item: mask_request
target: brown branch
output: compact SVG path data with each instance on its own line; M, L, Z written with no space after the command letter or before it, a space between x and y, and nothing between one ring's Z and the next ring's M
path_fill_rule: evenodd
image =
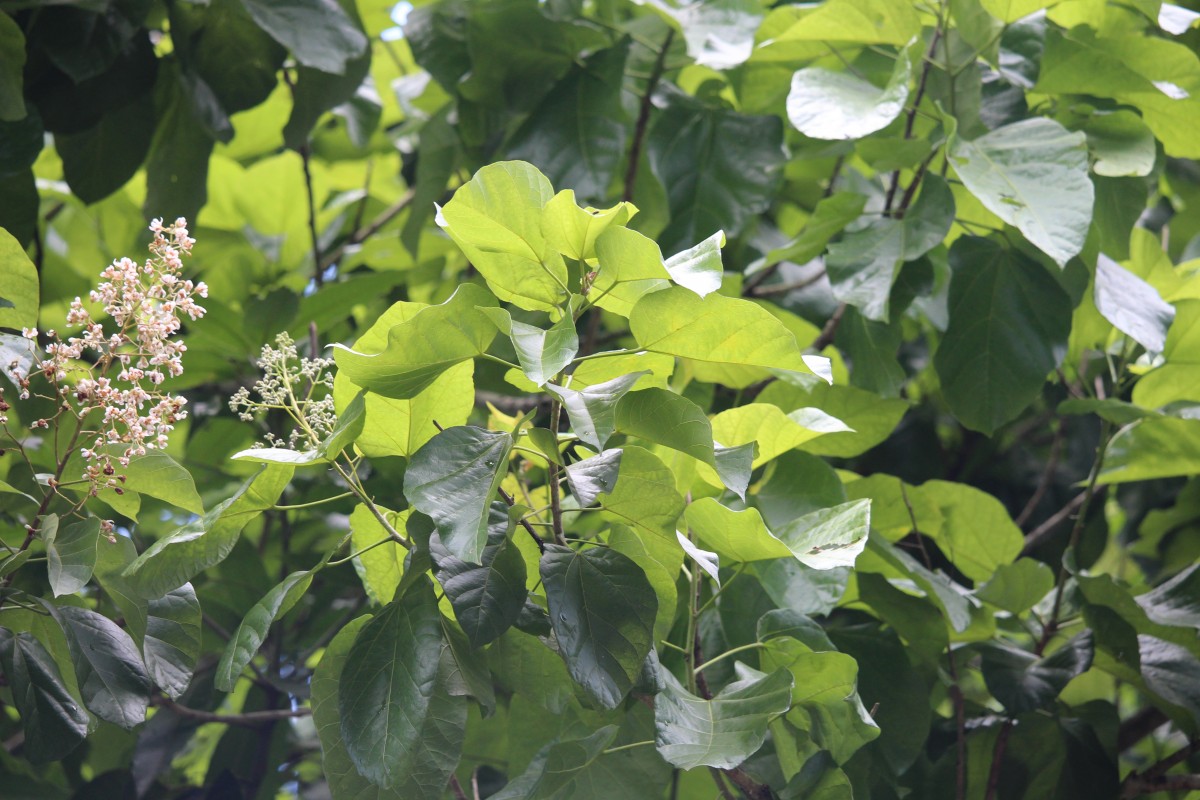
M908 111L903 139L911 139L919 106L926 91L928 79L932 66L936 47L942 35L941 21L940 19L931 39L930 46L925 58L923 68L913 100L912 106ZM900 180L900 170L896 169L892 174L891 184L886 196L884 209L885 213L891 211ZM905 194L910 199L919 180L919 175L918 180L914 180Z
M328 253L321 261L321 267L322 271L342 258L346 250L361 243L376 233L406 209L411 203L415 195L415 188L410 188L394 203L374 218L371 222L355 231L344 241Z
M736 800L729 791L724 780L722 771L714 767L709 767L710 773L719 793L721 800Z
M822 329L819 335L810 345L810 349L815 352L819 353L832 343L836 336L837 330L847 309L847 303L840 303Z
M312 710L307 707L292 709L279 709L228 714L205 711L181 705L165 696L157 696L152 699L152 705L163 707L181 716L207 723L219 723L254 728L281 720L311 716Z
M825 270L821 269L811 276L797 281L767 286L759 286L763 281L758 281L755 285L750 287L746 293L758 297L765 297L775 295L784 294L806 288L815 283L825 276ZM767 270L762 272L757 274L765 274Z
M1122 722L1119 727L1117 737L1117 744L1118 752L1124 752L1152 733L1168 721L1168 717L1160 710L1152 706L1147 706Z
M1044 496L1052 480L1058 465L1063 439L1063 426L1059 425L1056 429L1047 462L1035 491L1014 521L1018 528L1023 528Z
M955 712L956 724L956 787L955 800L966 800L966 768L967 756L966 741L965 700L959 684L959 677L954 652L948 644L947 650L949 670L953 683L950 689L950 695Z
M1122 783L1121 798L1138 798L1148 794L1165 792L1186 791L1200 789L1200 774L1187 774L1185 775L1170 775L1147 777L1136 775L1131 775Z
M1006 719L998 735L993 753L993 757L987 782L984 800L993 800L996 796L1005 749L1014 724L1013 719Z
M467 796L458 780L456 775L452 774L450 775L449 785L453 792L456 800L467 800Z
M1083 504L1086 498L1086 492L1081 492L1027 535L1021 555L1029 555L1033 550L1044 542L1059 524L1065 520L1077 509Z
M659 51L653 68L648 79L646 90L641 100L628 160L622 199L627 202L632 200L644 141L653 104L653 94L665 70L666 56L675 35L673 27L668 32Z
M565 544L561 500L561 492L559 484L559 465L553 460L548 460L548 486L550 497L552 530L555 541L560 544ZM550 418L551 430L556 440L559 432L560 418L562 406L556 399L552 404Z

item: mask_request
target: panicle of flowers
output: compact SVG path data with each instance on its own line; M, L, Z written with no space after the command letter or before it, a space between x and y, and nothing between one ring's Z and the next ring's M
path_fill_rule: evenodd
M197 321L206 311L195 299L207 297L207 285L182 278L182 257L190 253L195 240L189 236L186 220L180 218L168 226L158 218L149 225L154 236L149 248L151 255L141 266L129 258L119 258L101 272L102 281L89 295L90 302L100 304L111 321L109 330L92 316L78 296L72 301L66 319L67 328L81 328L81 334L64 339L54 330L47 330L46 358L25 372L19 364L8 365L24 399L29 397L31 379L40 373L53 386L61 411L70 412L87 426L80 452L86 462L85 475L93 494L101 488L120 488L119 468L152 449L165 447L174 424L186 416L185 399L160 389L165 379L183 374L182 356L187 346L175 336L180 330L183 317ZM32 428L48 428L51 420L34 420ZM24 328L24 337L36 341L38 331Z
M252 399L250 389L242 386L230 399L230 408L244 421L253 421L258 413L274 409L285 411L296 425L286 439L269 432L265 434L265 443L257 443L256 447L271 447L293 449L316 447L333 429L337 421L332 392L334 379L331 370L334 365L334 359L301 357L294 341L287 332L276 335L274 347L264 344L257 365L264 375L254 384L253 391L259 399Z

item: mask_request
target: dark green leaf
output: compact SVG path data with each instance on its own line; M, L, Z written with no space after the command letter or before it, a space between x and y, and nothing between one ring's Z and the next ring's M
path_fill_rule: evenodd
M422 577L403 596L387 606L360 630L345 658L337 689L341 739L357 772L379 786L400 790L415 782L423 786L434 773L440 773L442 782L433 793L405 796L438 797L457 760L465 718L465 701L452 699L439 679L443 637L437 603L429 580Z
M253 658L266 638L272 623L285 614L302 598L312 582L312 572L307 570L292 573L272 589L250 609L227 644L217 668L215 683L218 690L227 692L231 691L247 665Z
M404 478L405 495L413 506L433 519L445 548L458 559L476 564L480 563L487 542L490 504L508 468L508 458L513 446L512 436L466 425L443 430L413 454Z
M436 532L430 539L429 548L437 579L454 610L456 618L474 648L479 648L495 640L516 621L527 598L525 563L517 547L510 539L513 523L505 503L492 502L488 519L487 542L479 564L465 562L457 558L444 546Z
M766 675L742 667L738 680L726 687L711 700L707 701L690 694L669 671L661 674L667 688L655 698L656 747L663 758L678 768L689 769L705 765L719 769L735 769L763 744L770 720L786 712L791 705L792 675L782 669Z
M274 505L291 478L293 469L287 466L267 465L256 475L247 480L232 497L211 510L201 518L187 524L153 544L123 571L123 575L138 594L147 599L158 598L179 587L201 572L221 562L233 549L243 527L264 510Z
M144 721L152 686L138 649L128 634L107 617L95 612L71 606L62 606L54 609L53 613L62 625L66 635L83 699L88 708L101 718L129 730Z
M1032 608L1050 592L1054 585L1054 573L1046 564L1027 558L1022 558L1013 563L999 565L990 579L975 591L975 596L984 601L1015 614L1020 614Z
M262 0L242 0L243 5L257 24L277 41L289 49L302 65L338 75L345 74L350 61L368 50L368 41L358 25L350 18L334 0L285 0L269 3Z
M186 583L162 597L149 602L142 652L149 677L171 698L178 699L189 686L201 649L201 632L202 613L195 591L190 583Z
M600 502L606 514L635 529L641 535L651 535L671 539L675 531L675 525L684 508L684 500L676 490L674 474L659 458L643 448L628 446L623 449L616 487L600 497Z
M1176 626L1200 628L1200 566L1193 565L1151 591L1136 597L1137 602L1143 608L1150 619L1160 624Z
M577 551L558 545L547 545L541 560L540 570L549 603L550 618L562 656L572 677L606 708L615 708L630 690L653 643L653 627L658 604L657 597L644 572L633 560L610 548L593 548Z
M1046 377L1063 359L1070 327L1071 305L1068 295L1043 267L991 240L965 236L956 241L950 253L953 270L949 301L950 323L934 361L948 405L965 426L990 434L997 428L1017 416L1040 391Z
M889 301L893 284L904 262L916 259L941 243L954 220L954 199L946 183L935 176L927 176L923 181L922 194L902 219L884 218L872 222L865 228L848 233L840 242L830 246L826 266L835 297L841 301L856 306L865 318L887 322L890 316Z
M150 217L195 219L206 201L209 160L215 141L192 112L187 94L180 78L165 69L161 74L155 96L157 123L145 164L147 178L144 211Z
M87 203L94 203L110 195L126 184L142 165L149 151L155 127L155 113L153 96L146 94L135 99L131 104L106 112L96 125L77 133L63 134L55 136L55 149L62 158L64 175L73 193Z
M654 173L667 191L671 220L658 239L667 252L690 246L719 230L733 236L739 234L753 216L765 210L780 178L784 160L782 123L777 117L744 115L731 111L710 107L679 93L672 93L665 108L647 136L647 150Z
M49 577L52 590L56 597L77 592L89 582L96 563L99 540L100 520L95 516L61 527L47 528L43 522L43 537L46 545Z
M626 133L620 96L628 47L626 42L594 53L571 69L514 134L507 147L507 157L528 161L540 168L554 185L572 188L586 202L599 202L606 198L608 187L624 158Z
M1093 657L1091 634L1085 633L1073 638L1059 649L1047 656L1039 658L1034 654L998 640L981 645L983 660L983 675L989 689L1011 714L1034 710L1051 708L1058 696L1069 681L1089 668Z
M852 192L839 192L829 197L824 198L818 203L807 223L798 236L785 246L770 250L760 268L764 268L784 261L804 264L821 255L830 239L859 217L867 200L863 195Z
M492 796L492 800L526 800L555 797L557 791L570 783L575 774L584 770L598 759L606 747L612 743L618 732L616 725L605 726L584 738L556 742L539 751L524 772L513 780L500 791Z
M88 733L89 719L87 712L78 706L63 682L61 674L53 659L40 642L28 632L15 633L5 628L0 628L0 661L24 729L25 747L32 763L47 763L61 759L77 747Z
M5 15L0 18L0 62L3 66L0 70L0 121L10 122L22 119L27 114L23 96L23 81L22 74L25 61L26 42L20 27L10 16Z

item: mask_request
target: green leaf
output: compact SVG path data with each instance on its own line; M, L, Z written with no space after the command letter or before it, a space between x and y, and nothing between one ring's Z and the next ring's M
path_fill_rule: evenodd
M596 762L616 737L619 729L614 725L608 725L583 738L557 741L545 747L536 754L524 772L515 778L497 793L491 796L491 800L526 800L572 795L558 793L560 789L569 788L575 776Z
M1122 33L1112 36L1096 37L1086 25L1078 27L1065 36L1051 29L1045 35L1044 52L1033 91L1043 94L1086 94L1112 99L1135 108L1169 156L1187 158L1200 156L1194 134L1195 126L1200 120L1200 99L1193 90L1198 65L1196 55L1186 46L1156 37Z
M668 287L671 274L667 271L660 248L655 241L634 230L618 226L611 226L598 235L595 241L595 251L599 264L591 290L593 301L598 307L628 317L636 303L645 295Z
M332 797L359 800L407 800L399 791L382 788L361 775L352 762L341 737L338 703L338 687L352 646L359 632L371 619L371 615L365 615L348 623L331 640L313 674L311 685L311 702L313 719L321 745L323 770Z
M128 466L119 467L119 472L127 479L121 484L125 490L153 497L194 514L204 515L204 509L191 474L163 450L149 450L145 455L132 457ZM112 449L114 456L124 451L123 446L117 446ZM112 493L107 491L100 494L101 500Z
M354 551L361 551L354 561L355 568L370 599L377 604L384 605L390 602L400 584L404 569L405 550L399 543L390 541L386 544L372 547L382 541L390 539L390 535L365 504L358 504L350 515L349 522L352 534L351 545ZM376 504L377 509L387 518L394 529L399 530L403 529L411 511L407 510L396 513Z
M459 165L461 148L457 130L449 120L455 104L449 103L433 115L421 128L419 147L420 157L417 162L415 189L408 216L401 233L401 241L415 259L421 254L419 249L426 222L434 211L434 205L443 195L451 177ZM409 42L415 49L415 43Z
M849 223L859 219L867 199L857 192L839 192L818 201L811 216L798 236L786 245L769 251L761 265L755 265L756 269L748 269L748 274L784 261L790 261L797 264L805 264L823 253L830 239L842 231Z
M1123 426L1144 418L1161 416L1158 412L1141 407L1132 403L1114 398L1071 398L1058 404L1057 413L1065 415L1085 415L1094 414L1118 426Z
M479 563L469 563L457 558L444 546L436 532L430 539L429 547L435 576L454 610L455 616L473 648L480 648L500 637L516 620L527 598L525 562L510 536L514 524L504 503L496 501L491 504L488 521L487 542Z
M495 324L476 306L495 306L495 300L488 292L473 284L462 284L445 303L422 309L404 321L392 326L388 332L386 347L380 352L368 355L337 344L334 355L339 371L357 386L389 398L410 399L428 387L445 371L457 364L485 353L496 335Z
M630 329L640 348L654 352L706 362L789 370L810 373L793 335L776 317L752 302L717 294L701 298L686 288L677 286L650 294L641 299L630 314Z
M612 47L594 53L576 63L514 133L505 151L508 158L527 161L540 167L552 184L571 187L586 200L602 200L625 156L626 127L621 101L622 82L629 46L626 40Z
M24 730L26 755L33 764L44 764L62 759L79 745L88 734L89 716L83 708L79 707L64 683L60 671L45 647L29 632L15 633L0 626L0 661Z
M223 561L235 545L243 528L264 510L273 506L292 477L292 467L268 465L245 482L232 497L212 509L201 518L186 524L153 544L121 573L136 593L147 599L158 598L181 586L203 571Z
M334 0L281 0L277 2L262 0L241 0L246 9L257 24L278 42L289 49L300 64L326 72L340 75L346 71L349 61L365 53L369 47L366 36Z
M303 596L311 584L313 575L311 570L292 572L257 602L244 617L224 650L216 671L215 684L218 691L231 692L243 671L253 658L267 637L271 624L289 611Z
M841 241L829 247L826 266L834 295L840 301L856 306L865 318L887 322L890 317L890 300L893 284L904 262L915 260L941 243L954 221L955 206L953 196L945 182L936 176L926 176L922 183L922 191L916 202L901 219L883 218L873 221L864 228L846 234Z
M1197 390L1197 377L1200 373L1200 299L1179 301L1175 304L1176 318L1168 332L1162 355L1166 362L1144 376L1135 384L1132 399L1135 404L1144 408L1157 409L1179 400L1200 400L1200 394Z
M734 769L764 744L770 720L788 711L794 678L785 670L778 670L766 675L742 668L739 679L726 687L711 700L704 700L691 694L666 670L661 673L666 689L655 697L655 743L660 755L675 767L682 769L709 766L718 769Z
M413 454L404 478L404 493L413 507L432 518L447 550L462 561L479 564L487 542L489 507L506 472L513 441L510 435L467 426L460 426L443 430Z
M99 540L100 520L96 517L89 517L66 526L49 528L43 524L43 538L46 545L50 585L55 597L78 592L90 581L96 563Z
M143 209L146 216L171 219L181 216L194 221L207 200L207 184L210 159L215 142L205 127L193 114L189 97L180 76L173 79L160 80L155 100L157 123L145 164L146 178L146 193Z
M721 289L724 269L720 250L726 243L724 231L717 231L705 240L666 259L664 264L673 282L691 290L702 298Z
M758 448L751 465L756 468L791 450L828 433L846 432L850 429L840 421L815 408L800 408L785 415L777 406L761 403L750 403L718 413L711 421L713 437L723 445L736 446L757 442Z
M622 453L616 487L599 498L605 515L631 527L640 534L657 536L669 539L674 535L676 522L684 509L684 499L676 492L674 474L659 458L643 448L626 446Z
M19 25L9 16L0 17L0 63L4 64L0 72L0 121L10 122L24 119L27 114L23 96L24 92L22 75L25 62L26 47L25 38Z
M607 441L615 431L618 403L643 374L639 372L620 376L609 381L589 386L580 391L551 384L546 386L547 390L558 397L570 420L573 432L585 443L597 450L603 450Z
M1091 665L1093 657L1092 638L1087 632L1074 637L1060 648L1049 655L1039 658L1033 654L997 639L978 646L982 655L982 673L989 689L1011 714L1035 710L1050 710L1069 681L1086 671Z
M1088 177L1086 140L1083 134L1068 132L1058 123L1046 118L1034 118L1006 125L971 141L955 138L950 149L950 161L965 186L989 210L1005 221L1017 227L1026 238L1061 266L1081 252L1092 218L1095 191Z
M764 669L787 669L795 679L791 698L793 706L787 715L787 721L799 730L807 731L817 745L829 751L836 763L843 764L859 749L879 736L880 730L868 713L857 691L858 665L851 656L837 652L811 652L810 648L789 637L779 637L769 641L760 658Z
M923 533L932 536L942 551L964 575L974 581L986 581L1001 567L1015 561L1021 553L1025 537L1012 520L1004 506L992 495L965 484L948 481L933 480L906 492L911 503L927 503L936 508L940 518L940 527L934 529L918 514L917 521Z
M1049 6L1054 5L1057 0L980 0L981 4L990 14L1004 22L1010 23L1023 18L1033 13Z
M565 471L569 487L581 508L586 508L594 503L599 495L612 492L617 483L623 450L618 448L604 451L598 455L575 462L566 466Z
M20 243L7 231L0 227L0 295L12 305L0 308L0 327L17 329L36 327L39 307L39 280L37 270L26 254Z
M1092 169L1098 175L1110 177L1143 177L1149 174L1153 168L1157 155L1154 135L1138 115L1125 109L1112 112L1094 114L1083 127L1093 159Z
M746 562L793 557L813 569L824 570L840 566L852 566L857 556L864 549L869 528L870 504L868 500L859 500L816 511L794 520L779 528L777 535L768 530L757 509L731 510L712 498L701 498L688 506L686 516L689 527L699 536L700 540L724 558L737 562Z
M465 424L473 407L474 384L473 377L474 365L471 360L450 367L409 399L396 399L369 392L365 395L365 420L362 432L355 441L356 447L368 457L399 455L409 456L437 433L433 419L445 426ZM353 348L360 353L378 353L387 346L389 332L393 327L409 320L428 305L401 301L394 304L354 343ZM334 393L336 407L342 412L357 394L358 389L340 369L335 376Z
M702 409L688 398L665 389L649 388L627 394L617 404L615 418L617 430L685 453L716 468L711 423Z
M536 386L541 387L557 375L568 365L578 352L579 342L573 318L570 314L565 314L547 330L513 320L508 310L496 308L481 308L500 332L510 337L523 372Z
M718 586L720 586L719 565L719 556L715 553L701 549L693 544L683 533L676 531L676 537L681 547L688 556L692 558L695 563L708 574Z
M698 64L717 70L729 69L743 63L752 54L755 33L763 18L763 6L755 0L719 0L715 2L689 4L666 12L677 21L684 34L688 53Z
M66 634L82 698L89 709L102 719L120 726L128 730L144 721L152 686L138 649L128 634L108 618L96 612L71 606L49 607Z
M655 176L665 188L672 218L658 240L667 251L686 247L720 230L732 236L739 235L752 217L766 210L780 180L784 162L782 121L774 116L754 116L708 106L679 92L672 92L646 138L647 153Z
M152 680L171 698L178 699L189 686L201 650L202 630L202 613L195 591L190 583L185 583L162 597L148 602L147 619L142 651L147 671Z
M1142 634L1137 637L1142 678L1149 689L1167 701L1188 711L1194 720L1200 720L1200 662L1193 653L1184 647L1149 635Z
M1058 366L1065 354L1071 316L1070 297L1042 266L992 241L967 236L957 240L949 253L953 270L949 293L949 326L933 360L947 402L957 418L969 428L989 434L1017 416L1039 393L1047 374Z
M1095 301L1098 312L1119 330L1151 352L1162 352L1165 348L1168 331L1175 316L1175 308L1163 300L1158 291L1148 283L1101 253L1098 257L1095 279Z
M909 407L905 400L882 398L875 394L850 386L826 383L822 381L803 386L775 380L756 397L758 402L776 405L787 414L805 406L819 408L842 421L853 430L827 433L804 443L804 451L817 455L845 458L859 455L881 443L894 431Z
M560 254L550 247L543 235L542 210L554 194L549 181L532 165L518 160L491 164L479 170L472 179L457 190L452 200L439 210L437 222L461 248L498 298L529 310L553 310L568 297L567 270Z
M1185 627L1200 627L1200 566L1193 565L1151 591L1136 597L1136 601L1140 604L1150 619L1160 624Z
M292 467L312 466L325 463L320 453L314 449L299 451L287 448L252 448L240 451L230 456L231 460L245 461L253 463L285 465Z
M603 210L582 208L577 204L575 190L567 189L559 192L545 205L542 215L543 233L549 245L567 257L580 261L591 261L597 258L597 238L611 227L623 227L638 210L631 203L622 202Z
M93 203L111 195L125 185L141 168L150 148L155 128L155 109L152 95L146 93L127 105L107 111L94 126L76 133L55 135L55 149L62 158L64 175L73 193L85 202Z
M431 582L421 577L400 597L362 627L346 655L337 688L340 732L344 747L359 774L381 787L400 789L414 781L424 785L432 774L440 773L442 781L435 794L421 794L416 797L438 797L457 760L466 718L465 700L451 699L439 677L443 639L439 613Z
M896 62L887 85L881 89L849 72L829 70L821 67L808 67L793 74L787 101L787 116L794 127L809 138L829 140L843 140L858 139L883 129L900 115L908 99L911 65L905 50Z
M365 400L366 392L362 391L357 394L344 409L338 412L337 421L330 433L320 445L318 451L327 461L335 461L343 450L350 447L361 434L364 427L366 405Z
M577 551L558 545L548 544L541 560L540 571L549 605L551 623L557 639L560 653L573 679L605 708L616 708L630 691L653 644L653 629L658 599L643 570L630 558L610 548L593 548Z
M1054 588L1054 573L1045 563L1028 558L1021 558L1012 564L1000 564L992 577L975 591L975 596L984 601L1014 614L1020 614L1032 608Z
M1098 483L1111 484L1195 474L1200 471L1200 420L1159 417L1140 420L1119 431L1110 441Z

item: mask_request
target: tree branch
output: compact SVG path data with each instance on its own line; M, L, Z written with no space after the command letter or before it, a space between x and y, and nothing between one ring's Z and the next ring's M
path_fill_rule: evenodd
M363 242L378 231L406 209L411 203L415 195L415 188L410 188L393 204L376 216L371 222L355 231L344 241L328 253L320 262L322 271L342 258L346 250Z
M653 94L665 70L666 56L676 32L671 28L668 32L659 50L655 63L648 80L646 90L642 98L631 144L625 177L625 183L622 199L627 202L632 200L641 157L641 153L653 104L652 100Z
M255 728L281 720L311 716L312 711L307 707L292 709L280 709L229 714L210 712L181 705L165 696L152 697L152 705L163 707L178 715L203 722L227 724Z

